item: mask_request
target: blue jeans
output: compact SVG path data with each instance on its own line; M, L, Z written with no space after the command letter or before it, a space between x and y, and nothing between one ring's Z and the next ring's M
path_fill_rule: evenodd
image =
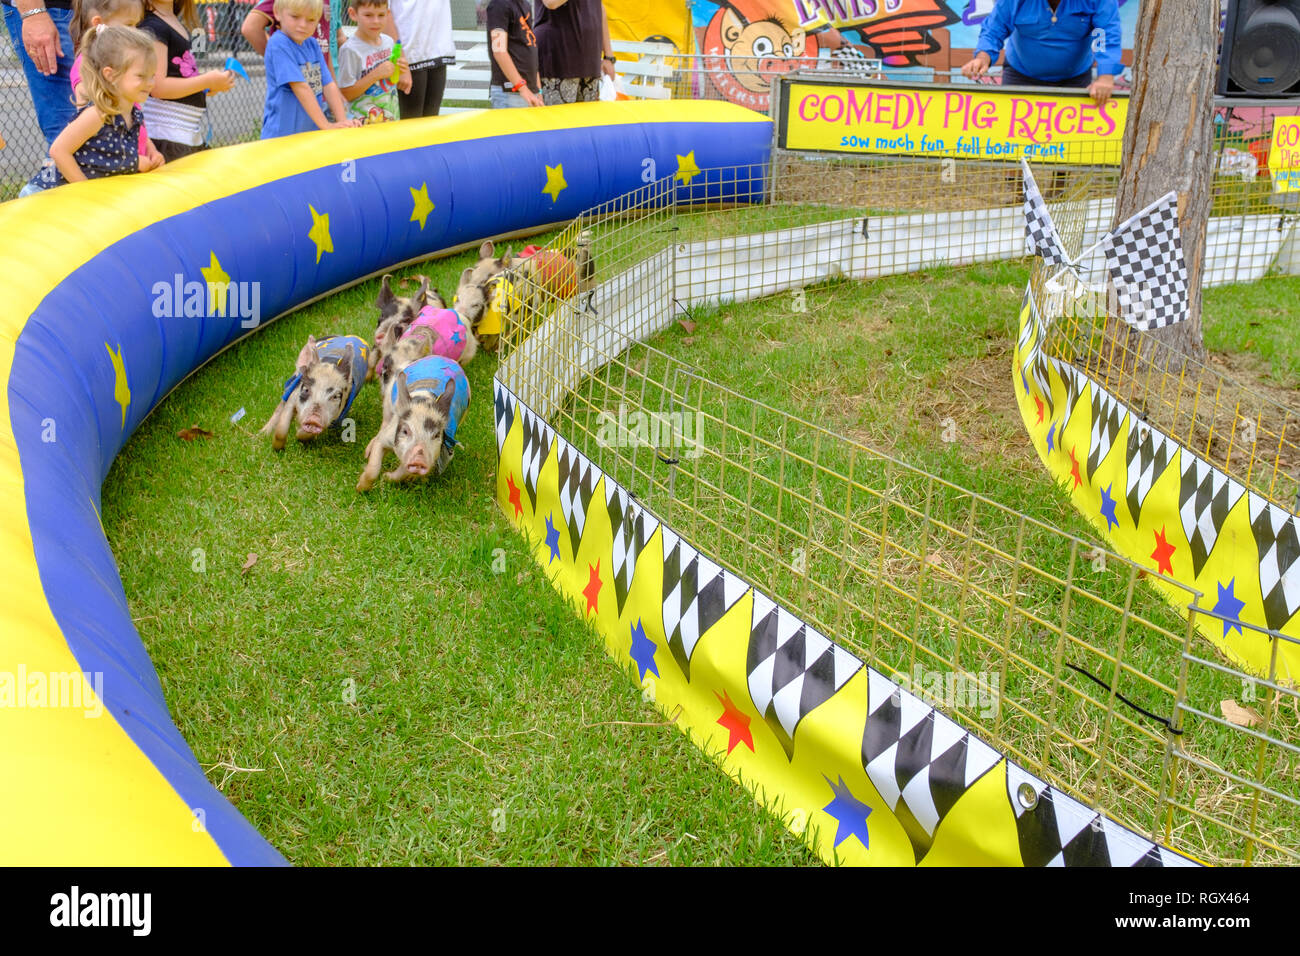
M63 53L57 60L57 72L47 77L36 70L22 43L22 22L18 10L6 4L3 9L6 25L16 54L24 71L40 127L48 146L75 116L70 79L70 72L75 56L69 32L72 10L63 8L51 8L47 11L57 28Z
M529 105L522 95L505 89L504 87L493 85L489 87L490 104L492 108L525 108Z

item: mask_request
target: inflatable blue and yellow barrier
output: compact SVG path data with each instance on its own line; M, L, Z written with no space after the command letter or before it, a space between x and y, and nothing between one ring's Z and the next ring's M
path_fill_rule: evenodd
M639 188L651 160L659 173L752 164L760 178L771 146L770 121L738 107L718 103L638 102L490 112L301 136L217 150L151 174L78 184L0 206L0 258L7 271L0 303L0 373L6 383L0 441L0 727L0 861L9 864L276 864L284 860L210 783L170 718L157 676L130 617L127 600L99 519L101 485L117 452L152 409L193 370L271 318L394 266L493 235L571 220L584 210Z

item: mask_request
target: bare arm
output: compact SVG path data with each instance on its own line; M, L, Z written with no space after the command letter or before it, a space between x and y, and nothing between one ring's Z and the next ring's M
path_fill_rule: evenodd
M390 76L393 70L393 64L388 61L383 61L369 72L361 76L356 83L346 86L338 86L343 97L350 102L355 100L374 84Z
M492 56L500 68L509 87L519 87L519 93L530 106L535 107L544 105L541 99L531 88L521 75L508 53L508 39L504 30L498 29L492 31L490 35ZM525 83L520 88L519 83Z
M355 121L347 119L347 106L336 82L331 82L324 87L324 95L332 113L336 118L335 125L345 125L349 126L356 125Z
M230 71L216 70L206 71L191 77L167 77L167 47L155 38L153 42L156 55L156 72L152 96L159 99L181 99L204 90L220 92L230 89L233 85L233 75Z
M268 40L266 29L271 21L265 14L252 9L245 18L241 26L241 33L246 40L258 55L264 55Z
M303 109L319 129L329 129L331 124L320 107L315 95L307 82L293 81L288 84ZM337 89L335 85L335 91L337 96Z
M104 124L104 118L97 107L92 106L82 111L55 139L49 150L50 157L68 182L83 181L87 179L74 158L74 153L86 143Z

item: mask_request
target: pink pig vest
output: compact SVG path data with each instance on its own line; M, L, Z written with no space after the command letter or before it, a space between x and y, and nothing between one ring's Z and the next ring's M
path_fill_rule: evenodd
M456 311L449 309L436 309L431 306L425 306L404 333L402 339L411 338L418 327L428 328L433 336L433 346L432 355L446 357L458 363L469 342L470 330Z

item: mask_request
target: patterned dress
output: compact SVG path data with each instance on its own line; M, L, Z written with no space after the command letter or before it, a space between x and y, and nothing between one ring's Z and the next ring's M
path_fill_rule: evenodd
M139 125L144 121L139 105L133 105L129 127L125 117L119 114L112 117L74 153L74 159L87 178L93 179L139 172ZM40 190L62 185L67 182L52 160L47 160L40 171L29 181L28 186ZM92 108L88 103L82 110Z

